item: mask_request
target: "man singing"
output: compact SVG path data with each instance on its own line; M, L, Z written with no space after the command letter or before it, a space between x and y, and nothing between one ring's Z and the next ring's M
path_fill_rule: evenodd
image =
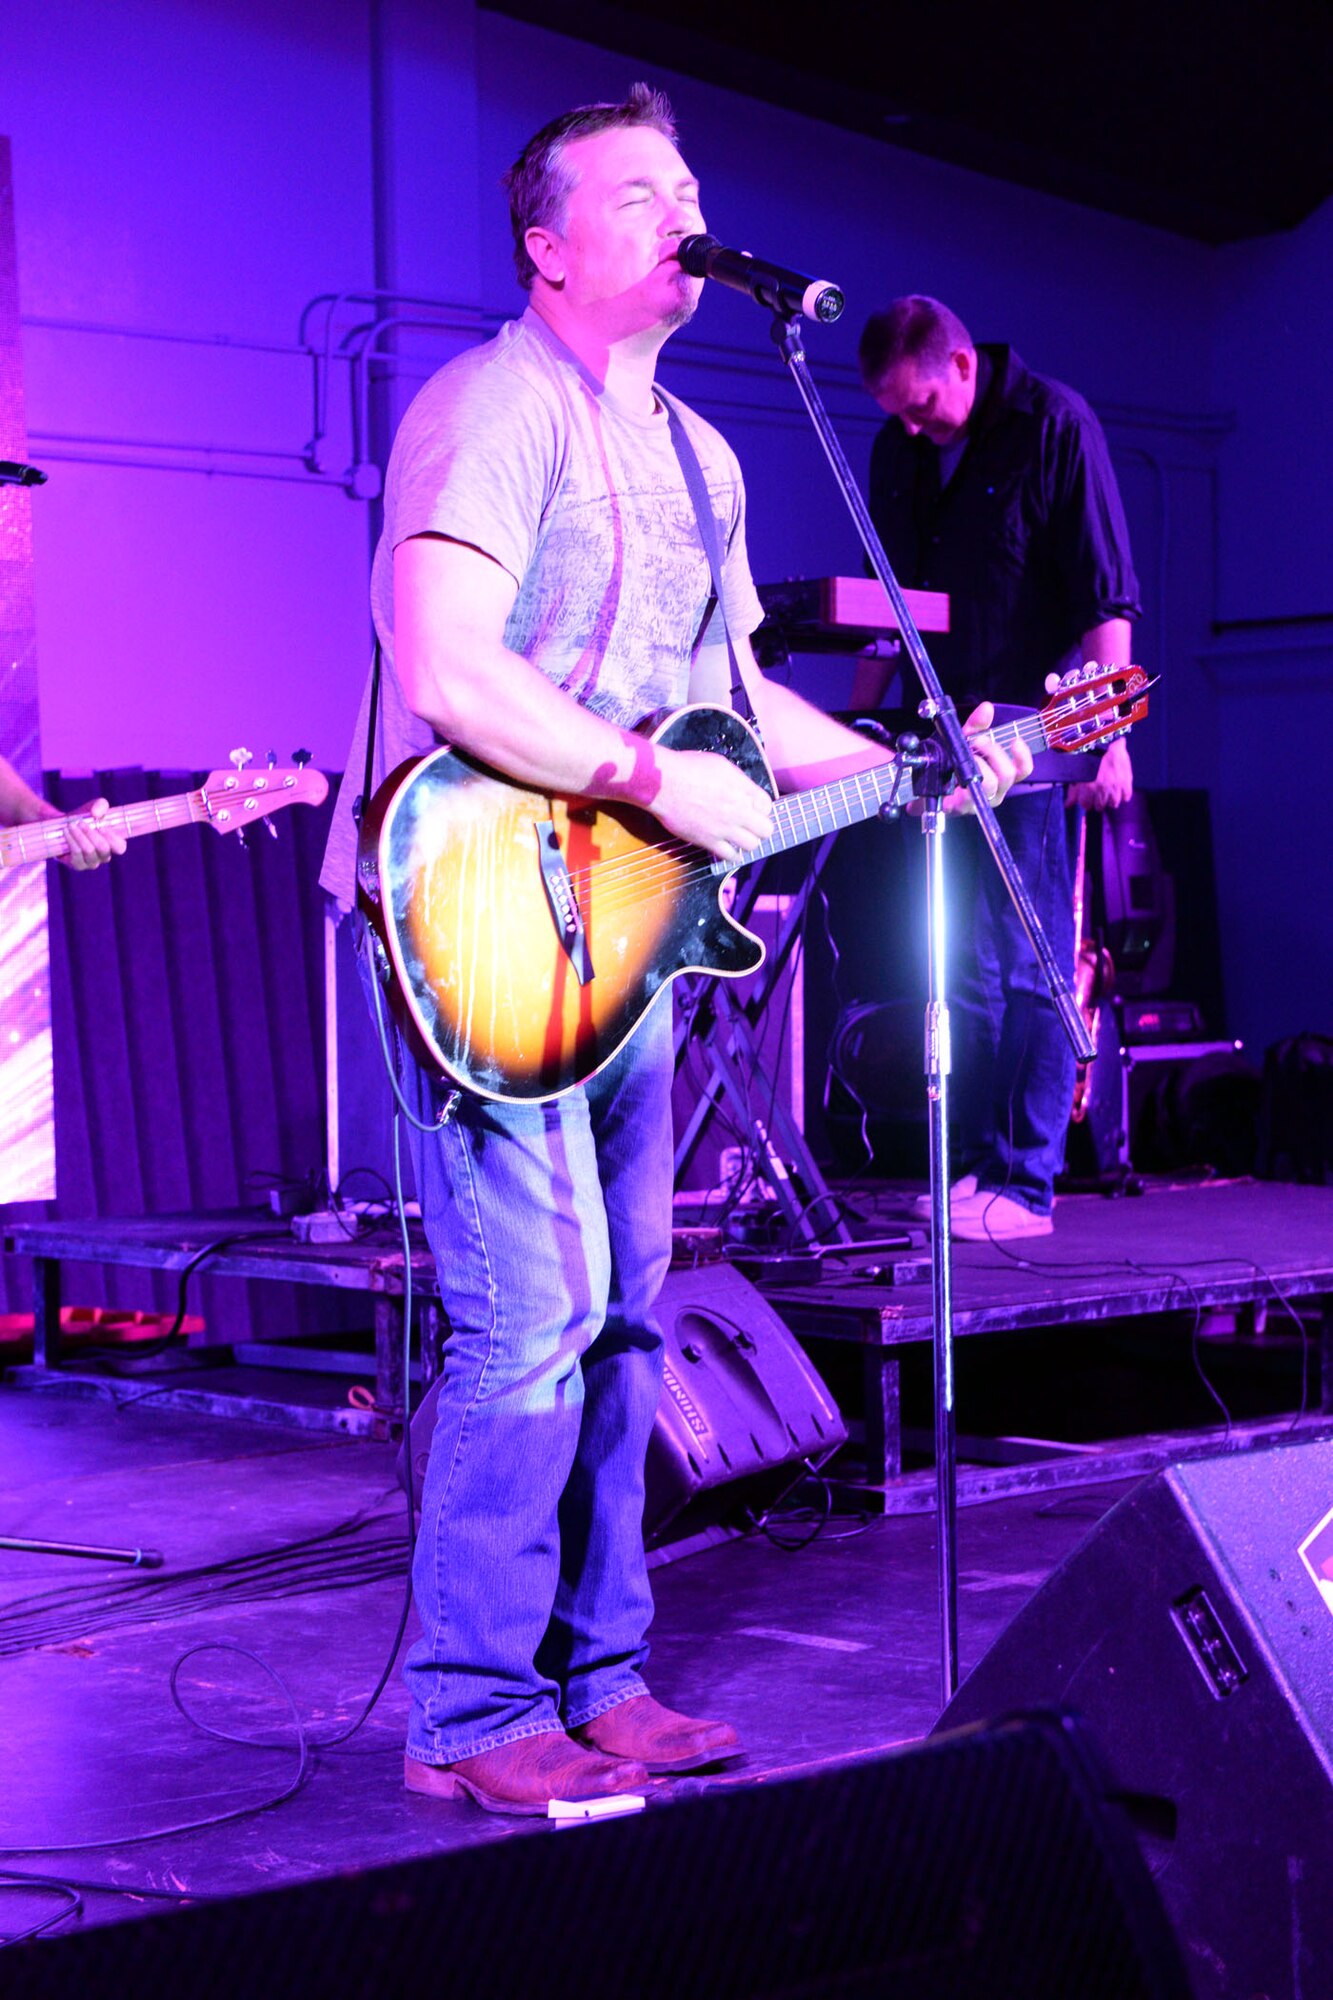
M622 104L581 107L536 134L507 176L518 273L531 304L492 341L451 361L417 394L394 442L371 592L383 657L375 780L444 739L536 790L644 806L673 835L733 860L752 851L771 828L768 797L723 757L654 746L634 730L652 712L693 699L726 703L731 680L721 619L710 615L710 576L654 369L663 342L692 316L701 287L675 260L680 239L703 228L697 183L677 148L669 105L642 84ZM408 1786L438 1797L462 1792L492 1811L542 1813L550 1800L636 1790L650 1774L691 1771L738 1753L732 1726L678 1715L655 1701L642 1680L652 1608L642 1542L643 1468L660 1387L662 1346L652 1310L669 1261L671 1223L671 1011L663 1002L594 1080L546 1104L466 1101L438 1134L413 1136L416 1182L450 1327L413 1579L423 1632L409 1653ZM814 784L878 761L882 754L756 671L747 639L762 617L746 558L743 487L735 457L710 425L675 404L701 464L723 554L723 608L780 785ZM352 793L364 764L368 691L321 879L345 906L354 892ZM1002 796L1020 763L981 740L988 790ZM411 1082L423 1117L439 1104L442 1082L415 1069Z

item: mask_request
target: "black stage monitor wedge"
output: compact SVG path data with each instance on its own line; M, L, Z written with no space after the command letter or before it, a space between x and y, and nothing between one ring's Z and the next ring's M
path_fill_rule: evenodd
M1086 1718L1134 1818L1182 1944L1198 2000L1333 1994L1333 1442L1310 1442L1183 1463L1147 1478L1112 1509L1013 1621L966 1681L938 1724L945 1730L1025 1706L1059 1703Z
M756 1511L775 1502L800 1477L805 1464L820 1465L848 1436L835 1400L790 1330L744 1275L724 1262L670 1270L656 1309L666 1345L664 1386L646 1465L645 1541L650 1548L747 1508Z
M375 2000L402 1993L461 2000L564 2000L930 2000L1188 2000L1168 1921L1121 1813L1108 1804L1077 1726L1051 1718L1023 1720L801 1778L720 1784L704 1794L599 1824L508 1831L499 1821L471 1847L15 1946L4 1954L5 2000L101 1995L147 2000L207 2000L317 1992L328 2000ZM366 1791L400 1784L400 1760L390 1754L359 1759ZM403 1839L430 1840L424 1820Z
M665 1343L664 1385L646 1463L645 1541L649 1549L706 1530L744 1512L769 1506L801 1477L806 1465L820 1466L848 1435L835 1400L790 1330L744 1275L726 1263L669 1270L656 1310ZM411 1421L414 1491L419 1506L435 1421L439 1380L427 1390ZM407 1483L402 1449L397 1457L400 1483Z

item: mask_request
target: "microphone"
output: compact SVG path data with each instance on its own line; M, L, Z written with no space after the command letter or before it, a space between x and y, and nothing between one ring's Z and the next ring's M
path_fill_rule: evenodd
M47 482L48 475L36 466L19 462L0 460L0 485L36 486Z
M822 323L830 323L840 317L846 303L842 291L830 282L812 278L757 259L749 253L727 248L711 235L699 234L683 238L676 253L680 266L688 275L713 279L754 297L759 303L790 318L800 314Z

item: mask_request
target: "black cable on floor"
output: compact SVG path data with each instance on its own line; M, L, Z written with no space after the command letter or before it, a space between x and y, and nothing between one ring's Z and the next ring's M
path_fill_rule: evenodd
M248 1242L280 1240L290 1234L286 1223L276 1222L265 1228L231 1232L207 1244L181 1268L178 1274L176 1315L169 1330L156 1340L128 1345L121 1343L82 1343L75 1358L81 1361L87 1358L132 1360L139 1362L153 1359L178 1344L187 1310L187 1287L189 1278L210 1259L226 1249Z
M372 1536L358 1541L361 1530L375 1525L382 1517L365 1512L331 1530L247 1556L222 1560L184 1572L137 1575L109 1584L103 1582L71 1584L14 1601L0 1617L0 1657L12 1656L42 1644L58 1644L89 1632L159 1622L164 1615L189 1616L217 1609L222 1600L250 1602L305 1592L362 1587L400 1573L404 1544L401 1534Z
M0 1934L0 1948L15 1945L39 1936L82 1912L83 1899L74 1886L54 1879L11 1877L7 1871L0 1871L0 1895L18 1893L56 1894L64 1899L62 1907L47 1917L12 1935Z
M867 1531L879 1517L859 1510L839 1532L830 1531L830 1524L833 1518L833 1490L831 1480L813 1467L807 1466L805 1475L797 1486L812 1483L819 1489L820 1507L779 1503L757 1515L749 1514L750 1533L761 1534L776 1547L788 1553L799 1553L819 1539L829 1543L855 1538Z
M401 1124L396 1112L394 1122L395 1191L404 1263L403 1380L409 1404L403 1411L406 1476L408 1560L403 1601L389 1653L375 1687L352 1724L330 1736L311 1739L289 1689L277 1671L251 1650L227 1641L200 1642L179 1655L170 1672L170 1695L180 1715L204 1734L223 1743L260 1748L288 1747L215 1727L190 1710L180 1691L180 1675L187 1662L206 1652L225 1652L250 1661L272 1680L288 1706L295 1738L298 1765L289 1783L274 1796L200 1819L89 1842L44 1846L0 1847L0 1856L82 1853L125 1847L208 1830L280 1808L302 1789L311 1770L311 1752L342 1746L364 1725L386 1688L404 1637L411 1604L411 1560L416 1538L414 1479L410 1429L410 1340L412 1297L411 1251L401 1177ZM58 1879L0 1875L0 1888L48 1890L65 1898L65 1908L0 1944L21 1942L51 1929L81 1912L83 1902L76 1885ZM327 1541L328 1537L312 1537L275 1553L279 1565L294 1550L305 1551ZM276 1569L272 1555L259 1558L270 1593ZM226 1574L230 1564L205 1565L195 1576ZM368 1518L363 1514L333 1533L340 1535L355 1531ZM153 1894L120 1886L108 1893ZM68 1602L72 1593L47 1593Z
M309 1741L293 1698L281 1676L255 1653L229 1642L206 1642L188 1649L173 1665L170 1683L171 1697L181 1713L210 1735L235 1743L249 1739L228 1736L200 1723L182 1706L177 1693L178 1676L183 1665L197 1654L210 1651L229 1652L252 1661L274 1682L290 1711L297 1747L297 1768L289 1784L271 1798L198 1819L92 1841L53 1844L0 1847L0 1857L103 1851L201 1831L251 1817L285 1804L303 1786L309 1767Z

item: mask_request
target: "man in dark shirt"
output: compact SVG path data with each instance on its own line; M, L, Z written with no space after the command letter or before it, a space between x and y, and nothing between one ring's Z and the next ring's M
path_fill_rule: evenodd
M955 314L934 299L902 297L868 322L859 347L863 382L889 419L874 442L869 507L895 572L904 585L949 593L951 630L931 643L943 685L964 712L979 698L1030 709L1039 704L1050 677L1083 660L1128 665L1132 621L1140 611L1123 511L1101 426L1076 392L1031 372L1008 346L976 346ZM969 1241L1048 1234L1074 1081L1073 1055L1001 879L980 849L975 828L956 843L962 867L951 867L952 936L961 944L953 994L961 1176L950 1207L955 1233ZM1102 809L1128 800L1133 787L1129 753L1122 739L1109 746L1090 782L1018 790L1006 801L1001 823L1055 951L1073 968L1073 868L1079 807ZM876 705L888 674L881 662L866 662L853 694L855 705Z

